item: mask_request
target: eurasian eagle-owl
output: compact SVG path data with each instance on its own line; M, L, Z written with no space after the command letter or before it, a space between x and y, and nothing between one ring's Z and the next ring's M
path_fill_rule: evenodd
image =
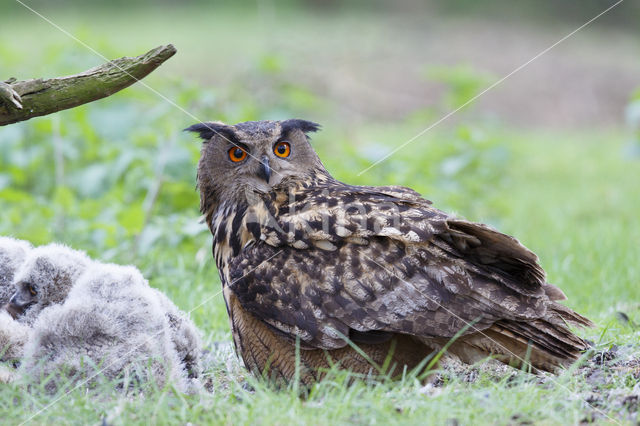
M548 283L535 255L516 240L487 226L457 218L432 207L430 202L409 188L394 186L373 187L348 185L332 178L311 146L307 135L320 129L314 122L296 120L247 122L231 125L213 122L196 124L188 128L205 139L197 172L202 211L213 236L213 252L220 276L236 350L250 370L289 382L296 373L296 347L299 343L300 381L309 384L321 377L333 364L360 374L376 372L375 366L388 365L386 373L395 374L420 365L422 360L450 343L446 350L469 364L490 356L515 366L527 362L535 369L552 371L577 359L589 345L569 330L567 323L589 327L590 321L557 302L565 298L561 290Z

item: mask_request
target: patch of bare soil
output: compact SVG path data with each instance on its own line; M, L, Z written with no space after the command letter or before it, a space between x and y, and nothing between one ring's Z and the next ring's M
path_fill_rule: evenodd
M596 352L594 356L575 373L583 378L590 389L581 395L590 406L583 422L588 422L605 417L598 409L607 409L618 411L625 420L632 422L638 422L638 408L640 400L640 355L637 347L627 345L619 347L614 347L609 350Z
M589 423L599 420L610 420L608 413L615 412L617 420L623 420L633 423L638 422L638 408L640 404L640 349L636 346L627 345L623 346L615 346L610 349L595 352L572 373L583 385L580 391L566 397L583 401L584 413L583 423ZM498 382L506 378L507 383L519 384L522 380L534 382L541 386L553 386L557 377L547 373L535 375L517 370L493 360L474 366L470 366L449 358L443 365L443 371L435 382L423 388L423 392L431 395L439 393L441 388L452 380L475 383L481 378ZM527 424L513 418L513 424Z

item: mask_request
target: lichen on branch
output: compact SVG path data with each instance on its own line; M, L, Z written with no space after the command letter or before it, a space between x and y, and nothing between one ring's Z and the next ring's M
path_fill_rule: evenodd
M131 85L149 74L177 52L173 45L165 45L156 48L142 55L135 57L125 57L114 60L75 75L48 79L35 79L20 81L8 80L0 83L0 126L17 122L71 108L109 96Z

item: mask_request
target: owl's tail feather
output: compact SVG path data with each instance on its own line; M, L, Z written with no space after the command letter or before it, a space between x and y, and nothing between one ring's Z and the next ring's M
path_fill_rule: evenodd
M593 326L591 321L560 304L552 303L546 318L530 321L525 321L502 320L495 323L487 329L463 337L451 345L449 352L457 356L466 363L474 363L482 360L490 356L500 361L519 368L530 365L533 371L540 370L554 372L575 362L590 346L586 341L576 335L567 327L567 323L584 327Z

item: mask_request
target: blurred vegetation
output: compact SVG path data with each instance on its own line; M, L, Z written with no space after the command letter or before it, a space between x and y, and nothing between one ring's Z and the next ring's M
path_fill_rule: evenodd
M327 13L350 11L359 11L368 15L371 11L386 12L421 12L430 11L442 15L454 15L471 17L494 16L508 17L512 19L530 19L552 21L567 21L582 23L615 4L617 0L582 0L578 6L572 2L525 0L514 2L506 0L485 0L481 1L469 0L401 0L391 2L387 0L214 0L187 0L182 2L182 7L207 8L213 6L217 8L253 9L257 6L272 7L287 9L310 9ZM111 0L108 5L99 0L56 0L56 6L61 7L81 6L100 9L118 7L139 8L172 6L175 2L168 0ZM640 3L627 1L622 7L615 7L602 21L611 26L624 26L631 29L637 29L637 22L640 17ZM33 7L41 7L51 2L44 0L32 0L27 3ZM18 2L8 2L3 7L7 10L23 8Z
M631 156L640 157L640 87L632 94L630 102L626 110L626 121L632 133L632 138L629 145L629 149Z

